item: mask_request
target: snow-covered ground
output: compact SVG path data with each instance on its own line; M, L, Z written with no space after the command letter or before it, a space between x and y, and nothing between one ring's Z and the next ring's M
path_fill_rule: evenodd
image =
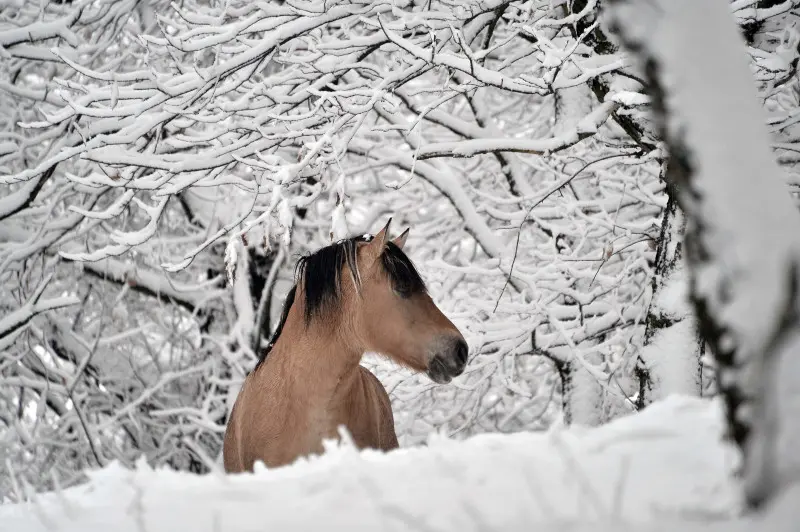
M556 427L545 433L476 436L463 442L434 437L427 447L401 449L392 453L358 452L346 444L332 445L327 454L280 469L230 476L218 473L201 476L141 466L133 472L116 464L92 473L89 483L57 493L44 494L25 504L0 506L0 529L4 532L64 531L97 532L126 532L340 530L409 530L432 531L457 530L676 530L800 530L800 491L785 494L776 508L771 508L770 521L737 519L741 507L738 488L731 475L738 462L738 454L722 441L722 416L719 402L672 396L639 413L595 429Z

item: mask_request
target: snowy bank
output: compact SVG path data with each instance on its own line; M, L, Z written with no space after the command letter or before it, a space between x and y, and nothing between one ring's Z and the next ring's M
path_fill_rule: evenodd
M141 466L133 471L116 464L92 473L89 483L57 493L44 494L25 504L0 506L0 531L29 532L50 530L92 532L137 532L293 530L329 529L336 530L566 530L605 522L617 529L687 530L698 526L732 530L743 523L734 521L740 507L738 486L730 479L739 457L721 439L723 427L720 403L684 397L669 397L636 414L597 428L555 428L547 432L510 435L481 435L462 442L434 437L428 447L401 449L392 453L358 452L345 444L333 447L324 455L283 468L233 476L214 474L201 476Z

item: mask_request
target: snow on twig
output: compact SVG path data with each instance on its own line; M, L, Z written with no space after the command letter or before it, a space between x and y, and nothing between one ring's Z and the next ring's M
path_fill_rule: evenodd
M44 278L36 288L33 293L22 306L8 314L0 320L0 341L17 332L24 327L38 314L72 305L78 304L80 301L77 296L71 295L48 299L42 299L43 294L53 277L52 273Z

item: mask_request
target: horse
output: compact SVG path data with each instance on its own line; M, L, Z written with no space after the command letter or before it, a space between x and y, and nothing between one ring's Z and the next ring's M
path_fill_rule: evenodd
M371 448L386 452L398 447L389 395L376 376L360 364L364 352L375 352L417 372L424 372L436 383L445 384L463 372L468 359L468 345L457 327L442 313L429 296L422 278L403 249L409 233L408 229L395 239L388 239L390 220L378 234L346 238L299 259L295 271L295 284L288 293L279 322L268 346L244 381L232 408L226 428L223 447L224 469L229 473L252 471L257 460L272 468L290 464L299 458L323 453L323 439L339 439L339 427L344 425L358 449Z

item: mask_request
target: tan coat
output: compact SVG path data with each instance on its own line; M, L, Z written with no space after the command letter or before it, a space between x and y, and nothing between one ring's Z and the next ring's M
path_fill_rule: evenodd
M255 460L262 460L269 468L289 464L299 456L322 453L322 439L338 439L338 426L345 425L359 448L375 448L387 451L398 447L390 401L387 393L377 378L359 363L362 354L352 353L346 358L337 353L334 341L319 341L302 349L287 350L278 342L264 362L245 381L233 409L225 437L225 448L233 451L224 455L225 470L229 472L252 471ZM291 336L291 330L284 330L282 335Z

